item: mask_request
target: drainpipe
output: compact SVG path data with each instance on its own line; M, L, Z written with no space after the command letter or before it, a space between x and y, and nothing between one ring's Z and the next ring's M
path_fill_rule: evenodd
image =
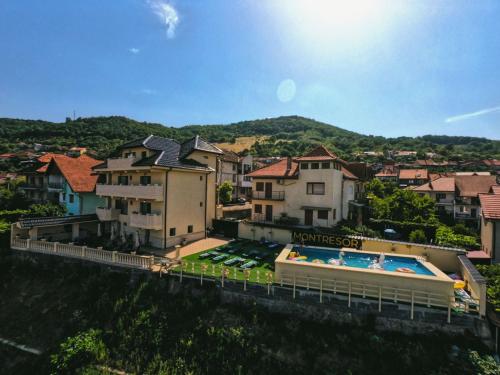
M168 193L167 195L168 189L168 174L172 169L173 168L168 168L170 169L166 170L165 177L164 197L164 223L164 248L166 248L167 242L167 203Z
M205 233L204 238L207 238L207 205L208 187L208 178L209 174L205 174L205 195L204 214L204 231Z

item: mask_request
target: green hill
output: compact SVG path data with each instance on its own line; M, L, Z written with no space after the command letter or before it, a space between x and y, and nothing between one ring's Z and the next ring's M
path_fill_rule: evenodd
M69 120L63 123L55 123L46 121L0 118L0 152L14 152L30 147L35 143L50 145L53 150L61 150L76 145L91 148L101 157L109 156L117 146L125 141L151 134L173 138L181 141L197 134L214 143L233 142L239 137L255 136L262 139L253 145L249 151L256 155L298 155L310 148L312 144L322 143L346 159L353 159L356 153L366 151L411 150L422 152L435 152L444 156L463 159L482 158L500 158L500 141L474 137L457 137L430 135L415 138L409 137L389 138L363 135L310 119L297 116L290 116L239 122L226 125L191 125L178 128L164 126L160 124L141 122L119 116L80 118L73 121Z

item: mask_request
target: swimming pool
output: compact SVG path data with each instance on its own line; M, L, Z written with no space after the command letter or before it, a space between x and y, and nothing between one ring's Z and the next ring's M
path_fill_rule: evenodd
M436 275L419 261L412 257L404 257L393 255L385 255L385 258L382 271L401 272L396 270L411 270L407 273L413 273L419 275L434 276ZM292 252L299 252L300 256L296 261L310 263L319 263L327 265L330 263L338 263L340 256L340 249L327 249L307 247L300 248L299 246L294 246ZM358 268L369 269L379 255L363 252L344 251L344 266Z

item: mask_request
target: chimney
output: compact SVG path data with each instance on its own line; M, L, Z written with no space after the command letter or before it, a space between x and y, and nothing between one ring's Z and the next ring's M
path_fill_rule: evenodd
M287 164L286 169L288 173L291 169L292 165L292 160L291 156L288 156L287 159Z

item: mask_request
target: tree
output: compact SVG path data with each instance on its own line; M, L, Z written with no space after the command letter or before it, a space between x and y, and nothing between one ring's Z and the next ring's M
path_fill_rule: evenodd
M419 243L426 243L427 241L427 239L425 233L422 229L415 229L417 230L412 231L409 236L409 240L410 242Z
M44 204L34 204L29 207L30 211L28 215L31 217L45 217L64 216L67 212L66 207L62 205L54 203L48 203Z
M90 329L66 340L60 346L59 352L51 357L51 364L54 370L52 374L72 374L76 373L81 369L104 362L108 358L108 353L105 345L101 338L100 330Z
M225 181L219 186L218 190L219 198L223 203L229 203L231 200L233 188L232 183L229 181Z
M479 247L475 237L455 233L449 226L441 225L436 231L436 242L438 245L451 246L462 247L467 249Z

